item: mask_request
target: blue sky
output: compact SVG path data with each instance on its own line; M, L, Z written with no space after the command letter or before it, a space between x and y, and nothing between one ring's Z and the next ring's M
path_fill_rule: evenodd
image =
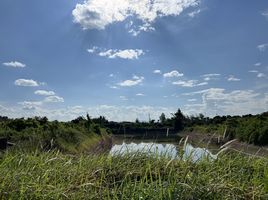
M235 115L260 113L268 110L268 2L264 0L249 1L239 0L152 0L112 0L63 1L30 0L26 2L15 0L0 0L0 115L15 117L47 116L51 119L69 120L88 112L92 116L104 115L111 120L147 120L149 114L156 119L163 112L168 116L179 108L187 115L202 113L209 116L230 114Z

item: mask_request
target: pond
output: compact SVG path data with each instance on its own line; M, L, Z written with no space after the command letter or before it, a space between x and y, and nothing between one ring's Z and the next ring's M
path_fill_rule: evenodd
M217 155L212 153L209 149L202 147L194 147L191 143L187 143L181 147L178 142L174 141L170 141L166 142L154 140L154 141L133 140L129 139L124 139L122 140L116 140L110 151L110 154L114 156L115 155L122 155L134 153L144 153L149 155L158 156L162 156L167 157L173 159L190 159L194 162L195 162L202 159L203 158L207 158L211 160L217 159Z

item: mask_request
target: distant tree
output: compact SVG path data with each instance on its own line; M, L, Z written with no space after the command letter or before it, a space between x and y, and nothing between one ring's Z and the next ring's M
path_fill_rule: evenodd
M175 130L177 131L181 131L184 127L185 116L183 114L179 108L178 111L174 114L173 115L173 125Z
M166 117L164 113L162 113L159 118L161 124L164 124L166 121Z
M85 120L84 117L80 116L75 119L71 121L71 122L75 124L79 124L81 122Z
M138 124L140 123L139 119L137 118L136 117L135 123Z

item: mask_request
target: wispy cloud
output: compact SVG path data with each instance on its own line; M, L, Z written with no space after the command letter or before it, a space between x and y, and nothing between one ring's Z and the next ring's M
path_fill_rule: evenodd
M258 78L262 78L267 76L263 73L258 73L257 76Z
M268 43L263 43L265 44L261 44L256 47L260 50L258 51L261 51L262 52L266 50L268 46Z
M184 76L184 74L177 71L178 70L173 70L173 71L166 73L163 74L164 79L165 78L180 77Z
M268 9L266 10L261 13L261 14L268 19Z
M193 18L198 15L201 11L201 9L198 9L194 11L189 13L188 14L189 17Z
M212 74L205 74L201 76L203 77L205 81L216 80L218 79L221 74L214 73Z
M258 62L259 63L255 63L254 66L258 67L261 66L262 63Z
M146 96L142 93L137 93L136 96Z
M27 67L25 66L27 65L20 62L16 61L12 61L10 62L6 62L2 64L5 66L17 68L22 68Z
M200 83L196 80L186 80L188 81L178 80L180 81L175 81L171 83L174 85L176 85L184 87L192 87L203 86L209 84L206 82L202 82Z
M240 81L242 79L237 78L233 75L231 75L226 79L229 81Z
M267 76L265 74L260 72L257 70L251 70L248 72L252 73L257 74L257 76L256 74L257 78L263 78Z
M119 86L124 87L130 87L138 85L142 83L144 79L144 77L142 76L138 77L140 76L133 75L132 79L126 80L119 83L118 84Z
M44 102L53 103L64 102L64 98L57 96L49 96L45 98L44 101Z
M117 22L121 22L125 21L128 17L135 17L141 21L142 25L137 28L136 30L132 28L132 34L139 34L140 31L154 30L153 24L157 18L160 18L166 16L178 16L186 9L190 7L195 7L199 5L200 0L176 0L154 1L150 1L144 0L140 1L118 0L87 0L82 3L77 4L75 8L72 12L74 20L74 22L80 24L83 29L96 29L100 30L104 29L109 25Z
M55 95L55 92L53 91L39 90L38 90L34 92L36 95L47 96L51 96Z
M30 79L18 79L13 83L17 86L22 86L31 87L35 87L39 86L39 83L37 81Z
M258 73L258 71L256 70L251 70L247 72L251 73Z
M161 74L162 73L161 70L157 70L159 69L155 70L152 72L155 74Z

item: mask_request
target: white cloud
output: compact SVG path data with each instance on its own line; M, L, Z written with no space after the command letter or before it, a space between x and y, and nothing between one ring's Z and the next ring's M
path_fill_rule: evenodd
M193 18L201 12L201 9L197 9L199 10L196 10L192 12L188 13L188 16L192 18Z
M146 96L142 93L137 93L136 96Z
M64 99L62 97L56 96L49 96L45 98L44 101L44 102L53 103L64 102Z
M173 70L173 71L163 74L164 79L165 78L180 77L184 76L184 74L177 71L178 70Z
M108 86L112 89L118 89L118 87L116 86Z
M119 96L120 99L124 101L127 101L129 99L125 96Z
M185 95L202 95L202 103L198 104L191 104L185 105L185 110L189 113L203 113L210 116L213 116L217 114L224 115L228 115L247 114L251 113L254 114L263 112L267 110L268 102L268 94L264 94L257 93L252 90L236 90L228 92L222 88L212 88L204 90L198 91L186 94Z
M13 61L9 62L2 63L4 64L2 65L7 66L17 68L22 68L27 67L25 66L27 65L20 62L16 61Z
M178 80L180 81L175 81L171 83L174 85L176 85L184 87L194 87L206 85L208 84L207 82L203 82L199 83L198 82L197 80L186 80L188 81Z
M34 92L35 94L43 96L51 96L55 95L55 92L53 91L39 90L38 90Z
M144 78L144 77L141 76L141 77L135 75L131 78L133 79L123 81L117 84L120 86L125 87L130 87L141 84L143 82Z
M266 44L261 44L256 47L260 50L258 51L262 51L261 52L265 51L268 46L268 43L264 43Z
M265 11L261 13L261 14L268 19L268 10Z
M199 4L200 0L153 0L155 1L147 0L86 0L81 4L77 4L75 8L72 13L74 18L74 22L80 24L83 29L96 29L100 30L105 29L105 27L109 25L117 22L121 22L132 16L140 20L142 24L137 31L138 32L143 30L147 31L153 28L152 25L156 19L161 17L168 16L178 16L186 9L190 7L195 7Z
M258 73L257 76L258 78L262 78L267 76L263 73Z
M162 73L161 70L157 70L159 69L155 70L152 72L156 74L161 74Z
M255 63L254 66L258 67L261 66L262 63L258 62L259 63Z
M189 99L186 101L193 102L197 101L197 99Z
M256 70L251 70L247 72L251 73L258 73L258 71Z
M95 53L96 51L97 49L98 51L98 47L94 46L90 49L87 49L88 53Z
M13 118L18 117L23 117L46 116L50 120L54 120L67 121L72 120L80 116L84 116L88 113L91 117L95 117L104 116L109 120L116 121L135 121L137 118L142 121L148 121L148 116L150 113L150 118L153 119L158 120L161 113L165 113L166 117L171 117L171 113L175 113L177 108L169 107L157 107L144 105L136 106L125 106L103 105L98 105L89 107L81 106L72 106L56 109L50 109L38 106L33 109L25 109L21 103L16 106L8 106L8 108L0 106L1 115L11 117Z
M140 57L138 56L144 55L144 54L143 50L139 49L133 49L117 50L110 49L108 50L103 52L99 52L99 56L107 57L111 59L117 58L128 59L137 59Z
M35 87L39 86L38 82L35 81L31 79L17 79L14 83L15 85L20 86L24 86Z
M212 74L205 74L201 76L205 78L203 79L206 81L214 80L217 80L221 74L217 74L216 73Z
M26 110L34 110L38 109L38 107L42 105L42 102L40 101L22 101L24 102L19 102L18 104L23 106L23 109Z
M240 81L242 79L237 78L233 75L230 75L228 79L226 80L231 81Z

